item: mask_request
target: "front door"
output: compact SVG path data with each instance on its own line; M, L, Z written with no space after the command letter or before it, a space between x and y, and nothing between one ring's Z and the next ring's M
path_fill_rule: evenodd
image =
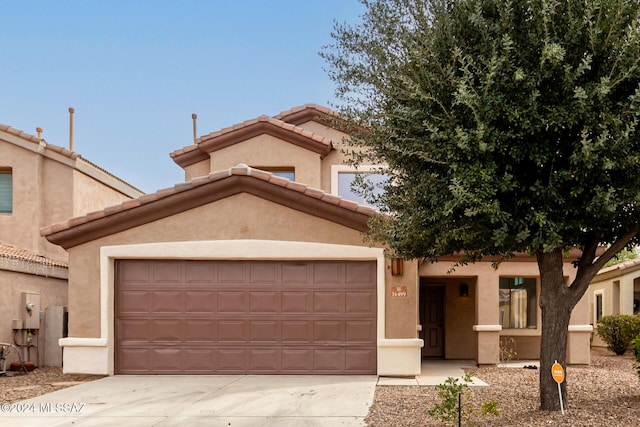
M420 295L420 316L422 327L421 337L424 341L424 346L422 352L423 358L440 358L444 357L444 286L440 285L422 285Z

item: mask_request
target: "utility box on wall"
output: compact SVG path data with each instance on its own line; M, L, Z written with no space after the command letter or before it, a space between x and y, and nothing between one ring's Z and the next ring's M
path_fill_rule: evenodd
M39 294L23 292L21 295L22 306L21 310L22 314L23 325L23 329L40 329L40 296Z

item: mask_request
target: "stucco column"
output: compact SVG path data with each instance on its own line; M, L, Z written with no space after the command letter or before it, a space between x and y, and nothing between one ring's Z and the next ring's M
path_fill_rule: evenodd
M619 313L626 315L633 315L633 306L634 284L634 278L638 276L627 274L622 276L620 280L619 296Z
M574 365L586 365L590 364L590 358L591 336L593 328L589 323L589 298L586 292L572 311L570 323L568 328L567 345L567 364Z
M477 365L496 365L499 361L499 334L502 328L499 322L499 279L495 272L492 274L484 274L477 277L476 304L476 324L472 327L476 334L477 351L476 358Z

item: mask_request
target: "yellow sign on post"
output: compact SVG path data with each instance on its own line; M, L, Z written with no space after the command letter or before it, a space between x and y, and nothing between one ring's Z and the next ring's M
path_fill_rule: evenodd
M565 377L565 373L563 368L561 364L560 365L557 361L553 364L551 368L551 372L553 379L557 382L560 404L562 413L564 416L564 408L562 396L561 388L560 384L564 381Z
M565 375L563 367L558 363L556 362L552 365L551 372L552 370L552 375L555 381L559 384L560 384L564 381Z

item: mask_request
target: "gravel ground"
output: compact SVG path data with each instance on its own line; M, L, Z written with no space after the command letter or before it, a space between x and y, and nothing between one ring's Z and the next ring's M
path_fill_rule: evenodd
M623 356L617 356L604 349L592 349L592 365L581 367L568 366L566 374L568 391L568 405L564 416L558 411L540 411L538 394L539 370L511 368L479 368L470 372L487 383L489 387L471 387L471 401L476 404L493 400L498 403L499 417L489 416L484 419L476 417L467 425L496 426L611 426L640 426L640 379L635 373L633 355L629 352ZM378 386L366 421L368 426L384 427L405 426L430 426L447 425L428 415L427 411L439 402L436 387L394 386ZM457 421L448 425L457 425Z
M489 426L552 426L557 425L611 427L640 425L640 380L633 369L634 359L630 352L623 356L616 356L605 349L592 349L592 365L585 367L567 367L568 394L568 407L564 416L559 412L547 412L538 409L538 370L507 368L483 368L472 370L473 374L488 383L490 387L471 387L471 402L476 404L493 400L498 402L499 417L477 418L472 420L476 425ZM438 400L436 387L400 386L378 386L366 421L368 426L384 427L427 426L445 425L426 413ZM0 403L10 403L30 398L103 377L101 376L62 374L61 368L43 367L28 374L9 377L0 377Z
M38 368L27 374L8 372L8 376L0 377L0 404L5 403L11 403L53 392L68 387L103 377L103 376L90 375L62 374L62 368L54 367Z

